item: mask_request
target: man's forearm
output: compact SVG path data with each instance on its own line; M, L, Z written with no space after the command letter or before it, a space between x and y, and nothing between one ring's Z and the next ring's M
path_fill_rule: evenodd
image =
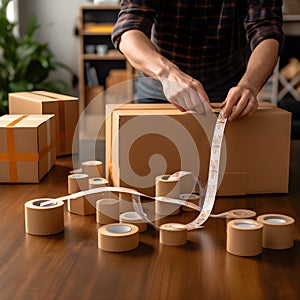
M176 67L171 62L159 54L159 53L154 45L143 32L136 30L131 30L126 32L122 35L119 47L121 51L126 57L132 66L139 71L140 71L149 76L156 78L165 77L169 73L169 69Z
M272 39L268 39L261 42L253 51L250 57L248 64L247 69L244 75L240 81L238 85L252 90L255 95L257 95L265 83L272 73L276 64L278 60L278 54L279 44L276 40Z

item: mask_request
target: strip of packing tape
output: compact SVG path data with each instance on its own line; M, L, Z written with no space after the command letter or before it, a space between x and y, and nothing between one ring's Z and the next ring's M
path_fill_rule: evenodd
M160 239L162 244L175 245L181 245L186 243L186 231L193 230L201 228L209 216L222 217L228 217L228 213L224 213L217 215L212 215L211 212L213 208L218 184L219 166L222 142L227 119L223 117L222 111L218 116L214 131L211 150L207 187L202 208L187 199L178 199L179 195L175 197L157 196L154 198L136 191L132 189L120 187L99 187L83 191L56 199L62 201L74 199L82 196L86 196L106 192L113 192L131 195L134 209L137 214L147 223L160 230ZM199 211L199 215L191 222L187 224L164 224L159 227L149 219L142 209L141 197L149 198L154 200L177 205L181 205L191 209ZM109 224L99 228L98 242L101 249L108 251L126 251L137 247L138 241L135 236L128 240L128 246L124 241L125 237L129 237L134 232L133 227L138 229L136 225L128 224L124 227L119 227L115 224ZM168 177L169 181L175 181L184 178L184 190L198 190L201 198L201 181L190 173L192 172L180 171ZM190 184L188 178L193 178L194 183ZM229 215L235 217L234 211L230 211ZM244 210L237 210L241 213Z
M147 230L147 224L140 215L139 215L134 211L130 211L132 212L127 212L120 214L119 219L121 224L122 223L127 223L136 225L139 229L140 234L141 233Z
M78 198L78 197L91 195L97 193L108 192L106 191L112 192L130 194L132 198L134 210L144 219L144 221L150 224L157 229L160 228L150 220L144 212L142 206L140 197L144 197L159 201L163 201L167 203L182 205L190 208L199 211L199 215L190 223L183 225L187 230L193 230L201 228L209 216L213 216L211 212L213 208L218 184L219 166L222 142L227 119L223 117L222 110L218 116L213 135L210 160L207 187L203 202L203 206L201 207L193 203L186 200L160 196L154 198L144 194L140 193L133 189L118 187L101 187L88 190L57 198L57 200L64 201ZM178 179L190 175L190 172L180 171L173 174L169 177L169 180ZM194 181L194 186L193 190L201 191L201 181L193 175ZM226 217L226 213L223 213L222 217Z
M294 222L295 222L293 218L285 215L277 214L264 214L266 215L261 215L257 217L257 221L263 224L263 242L262 244L264 248L275 249L287 249L293 246L294 242L293 238Z
M191 194L187 193L189 194L180 194L179 198L183 200L191 202L195 204L196 205L201 206L200 200L200 196L195 194ZM182 208L183 211L193 211L195 210L188 207L184 206Z
M114 252L122 252L132 250L138 247L139 241L139 231L138 227L132 224L122 223L116 223L114 224L109 224L102 226L98 229L98 248L105 251Z
M254 220L250 219L238 219L236 220L232 220L227 223L227 241L226 250L230 253L239 256L254 256L258 255L262 253L262 242L263 228L263 224Z
M50 235L58 233L64 231L64 203L65 202L47 198L41 198L28 201L25 204L25 231L30 234L35 235ZM44 206L40 204L51 201L51 202Z

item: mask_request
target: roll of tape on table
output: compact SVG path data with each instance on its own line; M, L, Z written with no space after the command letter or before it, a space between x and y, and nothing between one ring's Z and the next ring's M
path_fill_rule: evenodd
M257 217L257 221L263 224L263 247L271 249L286 249L291 247L294 245L293 234L294 226L294 222L295 222L293 218L285 215L277 214L265 214Z
M92 161L88 161L82 162L82 167L83 173L88 175L89 178L102 177L102 163L101 161L91 160Z
M68 176L68 193L71 194L81 191L87 190L89 188L88 175L86 174L72 174Z
M98 248L105 251L114 252L123 252L127 251L132 250L138 247L139 241L139 230L137 226L132 224L122 223L115 224L109 224L102 226L98 230Z
M104 178L100 177L96 177L94 178L90 178L89 181L89 189L92 189L104 187L108 186L108 181ZM90 195L87 196L88 201L95 207L96 207L96 202L101 199L108 198L110 198L110 193L106 192L107 193L97 193Z
M89 181L89 189L91 189L95 188L108 186L108 181L104 178L98 177L94 177L96 178L90 178Z
M227 252L239 256L256 256L262 252L262 235L263 225L255 220L247 219L235 219L237 220L232 220L227 223Z
M50 235L58 233L64 231L64 201L59 201L50 203L46 206L40 206L41 203L48 201L53 199L43 198L41 199L36 199L25 202L25 231L30 234L35 235Z
M95 214L96 210L95 208L95 204L91 203L89 199L87 197L83 196L81 196L81 197L69 199L67 201L67 207L68 211L74 214L82 215L83 216L88 215Z
M195 194L180 194L180 197L178 197L182 200L186 200L185 201L191 202L199 206L200 206L200 196ZM195 210L191 208L186 206L182 206L182 210L185 211L195 211Z
M195 185L194 178L193 174L190 172L186 172L180 179L180 193L183 194L192 194L194 190Z
M169 180L170 175L162 175L156 177L155 196L159 196L173 198L179 198L180 194L180 181L179 179ZM180 205L176 204L169 203L165 203L162 201L155 201L155 213L159 215L165 216L170 215L175 215L179 213L180 211Z
M187 230L183 224L177 223L167 223L162 225L161 224L159 231L159 237L160 243L165 245L172 246L178 246L186 244L187 240Z
M147 229L147 224L141 217L141 216L134 211L130 211L132 212L127 212L120 214L119 221L120 219L120 223L127 223L136 225L139 229L139 231L140 233L146 231Z
M121 193L119 194L120 206L120 212L122 213L129 212L133 211L132 196L131 194L125 193Z
M106 224L115 223L119 221L119 201L115 199L108 198L106 199L101 199L96 202L96 222L100 224Z

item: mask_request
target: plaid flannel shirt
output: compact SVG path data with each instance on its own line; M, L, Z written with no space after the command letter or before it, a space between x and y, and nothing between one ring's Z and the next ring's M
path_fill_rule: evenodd
M118 48L121 35L128 30L135 29L142 31L150 38L161 54L176 64L180 69L201 82L208 90L223 84L241 72L246 67L249 49L253 50L261 41L271 38L276 39L280 44L280 49L282 49L284 38L282 30L282 0L176 0L164 0L160 1L154 0L122 0L121 9L112 34L112 40L116 48Z

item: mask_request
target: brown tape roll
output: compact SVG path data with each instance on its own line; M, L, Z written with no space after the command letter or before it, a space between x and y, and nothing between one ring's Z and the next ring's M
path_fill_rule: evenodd
M108 181L104 178L100 177L96 177L94 178L90 178L89 181L89 189L97 188L101 187L105 187L108 186Z
M140 234L141 233L147 230L147 224L141 217L141 216L134 211L130 211L132 212L127 212L120 214L119 221L120 219L120 223L127 223L136 225L139 229Z
M68 199L67 202L67 207L68 211L74 214L83 215L83 216L88 215L95 214L96 210L95 209L95 204L92 203L84 196L73 199Z
M116 224L108 224L103 226L98 229L98 248L105 251L114 252L122 252L132 250L138 247L139 241L139 232L138 227L132 224L122 223L118 223Z
M155 195L158 196L173 198L177 198L178 199L180 195L180 179L168 180L170 176L170 175L163 175L156 177ZM170 215L175 215L179 213L180 211L180 205L176 204L169 203L165 203L162 201L157 201L156 199L155 204L155 213L159 215L165 216Z
M40 199L36 199L25 202L25 231L30 234L35 235L50 235L58 233L64 231L64 202L62 201L53 202L46 206L40 206L40 203L55 199L44 198Z
M120 206L120 212L122 213L129 212L133 211L132 196L131 194L125 193L121 193L119 194Z
M89 189L105 187L108 186L108 181L104 178L98 177L94 177L96 178L92 178L88 179L89 183ZM108 198L110 198L111 193L110 192L106 192L104 193L97 193L86 196L86 197L91 204L95 207L96 207L96 202L101 199Z
M180 194L180 197L178 197L182 200L186 200L185 201L191 202L199 206L200 206L200 196L195 194ZM195 210L189 207L183 206L182 205L182 210L185 211L195 211Z
M88 161L82 162L82 169L83 173L88 175L89 179L90 178L102 177L102 163L101 161L91 160L92 161Z
M189 172L190 173L187 173L181 177L180 178L180 193L183 194L192 194L194 189L195 181L194 183L194 178L193 174Z
M263 224L263 247L271 249L286 249L292 247L294 244L293 236L294 224L295 222L293 218L285 215L277 214L266 214L257 217L257 221Z
M76 193L80 191L83 191L88 189L89 185L88 179L88 175L86 174L72 174L68 176L68 192L69 194Z
M165 245L172 246L178 246L186 244L187 240L187 230L184 226L183 224L177 223L167 223L160 226L159 235L160 243Z
M115 199L111 198L105 198L107 199L102 199L97 201L96 204L96 222L102 224L107 224L114 223L118 222L119 216L119 201Z
M263 225L255 220L247 219L239 219L235 220L232 220L227 223L227 251L232 254L239 256L256 256L262 252L262 235Z

